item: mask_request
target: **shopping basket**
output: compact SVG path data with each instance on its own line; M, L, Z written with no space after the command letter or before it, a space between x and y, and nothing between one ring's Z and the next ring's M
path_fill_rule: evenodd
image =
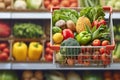
M61 67L83 67L81 66L86 67L84 66L89 67L87 66L92 67L105 67L110 66L110 65L112 61L112 54L111 54L114 49L115 45L114 38L113 26L112 17L112 8L108 6L104 6L103 9L104 11L108 11L109 13L109 15L107 19L108 19L107 24L108 22L108 26L110 29L110 35L109 33L110 39L110 44L105 46L64 46L54 45L54 43L52 39L53 34L52 33L52 19L51 22L51 44L52 44L51 46L54 51L55 51L54 58L55 63ZM60 55L62 56L62 60L61 58L60 60L56 59L57 50L58 51L61 49L69 49L66 51L68 51L73 50L72 54L71 56L68 52L65 52L67 53ZM109 54L110 55L105 55L99 54L99 51L101 48L106 49ZM74 9L78 11L80 11L80 8L71 8L69 9ZM56 9L63 9L61 8L54 8L51 10L52 12ZM76 54L76 52L74 50L76 50L77 49L79 50L79 54ZM100 59L103 58L102 60Z

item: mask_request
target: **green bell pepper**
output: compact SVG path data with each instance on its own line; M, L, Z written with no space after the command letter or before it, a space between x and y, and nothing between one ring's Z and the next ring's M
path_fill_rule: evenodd
M89 41L93 38L92 37L91 33L90 33L86 31L84 31L80 32L76 37L76 40L82 45L84 45L88 43L89 42L91 42Z

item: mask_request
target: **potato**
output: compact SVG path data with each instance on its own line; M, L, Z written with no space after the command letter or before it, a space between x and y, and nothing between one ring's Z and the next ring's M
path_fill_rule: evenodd
M0 0L0 2L3 2L3 0Z
M34 73L36 78L39 80L43 80L43 75L42 71L37 71Z
M0 2L0 9L5 9L5 5L4 2Z
M68 20L66 23L68 29L72 30L73 31L77 30L76 29L76 27L73 21L72 20Z
M32 77L30 80L38 80L36 77Z
M12 0L4 0L4 2L6 6L11 5L12 1L11 3Z
M33 76L33 72L31 71L24 71L22 75L22 79L24 80L28 80L26 79L30 80Z

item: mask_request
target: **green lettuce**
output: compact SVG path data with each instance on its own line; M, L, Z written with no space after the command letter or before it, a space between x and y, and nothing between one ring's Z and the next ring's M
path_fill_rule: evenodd
M26 6L30 9L39 9L42 3L42 0L27 0L27 5L29 6Z

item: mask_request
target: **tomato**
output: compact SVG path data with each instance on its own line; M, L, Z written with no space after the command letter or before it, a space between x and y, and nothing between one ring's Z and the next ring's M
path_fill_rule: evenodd
M109 55L105 54L102 54L101 56L101 60L103 61L107 61L105 60L109 59Z
M74 64L74 60L72 58L68 58L67 61L67 62L69 66L73 66Z
M51 49L47 47L45 50L46 53L49 53Z
M100 54L106 53L106 52L105 48L100 48Z
M77 0L69 0L71 4L72 3L77 3Z
M48 42L47 41L46 46L50 48L50 42Z
M9 55L8 57L7 53L3 52L1 53L0 54L0 61L4 61L8 60Z
M4 52L8 54L8 56L10 52L9 48L4 48L3 51Z
M48 62L52 62L53 60L53 56L49 54L45 54L45 60Z
M100 48L100 54L104 54L105 53L109 55L110 53L110 51L105 49L106 48Z
M87 66L91 65L90 64L90 60L86 60L85 62L84 60L84 65Z
M52 4L55 6L59 4L59 0L52 0Z
M47 7L50 3L50 1L49 0L45 0L44 2L44 6Z
M69 29L64 29L62 32L64 39L64 40L70 38L74 38L74 36L73 32Z
M0 50L2 50L8 46L7 43L1 43L0 46Z
M76 4L75 2L71 4L70 7L77 7L77 2Z
M47 7L48 10L51 10L54 6L51 4L50 3Z
M62 6L60 7L69 7L70 5L70 4L69 0L63 0L60 5Z
M109 65L110 64L110 60L111 59L107 58L103 61L103 65Z
M93 60L99 60L99 54L94 54L93 56Z
M100 46L101 45L101 41L99 39L95 39L92 44L94 46Z
M49 54L52 55L53 55L53 51L54 52L51 48Z
M84 57L83 53L80 53L77 58L78 58L78 62L79 64L83 64L83 61Z
M86 59L90 59L90 53L88 52L87 51L84 55L85 60Z
M105 46L110 44L111 43L107 40L103 40L105 41L102 41L102 46Z

